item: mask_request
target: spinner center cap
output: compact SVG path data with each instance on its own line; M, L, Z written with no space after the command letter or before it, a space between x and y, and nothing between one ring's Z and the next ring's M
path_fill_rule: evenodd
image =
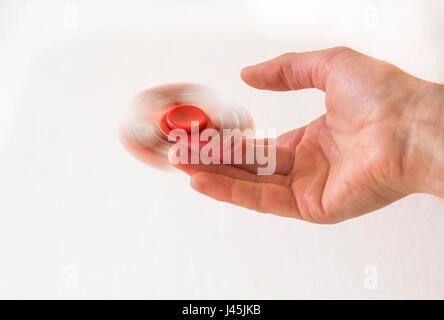
M184 130L188 133L190 133L192 129L192 122L197 122L198 127L200 131L206 127L207 121L207 117L204 111L197 107L192 105L177 105L170 110L166 115L166 122L168 126L171 130L178 129Z

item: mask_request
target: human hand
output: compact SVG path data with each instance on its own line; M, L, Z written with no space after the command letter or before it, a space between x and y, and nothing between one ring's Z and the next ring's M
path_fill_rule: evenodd
M444 90L442 85L434 84L411 76L391 64L369 57L347 48L338 47L324 50L304 53L288 53L266 62L245 68L241 72L242 79L253 88L281 91L315 88L325 91L326 95L325 101L327 113L304 127L286 133L277 139L277 170L275 174L267 176L253 174L241 166L215 165L178 165L177 167L191 175L191 186L199 192L216 199L262 212L297 218L316 223L335 223L364 214L382 207L413 192L426 192L444 196Z

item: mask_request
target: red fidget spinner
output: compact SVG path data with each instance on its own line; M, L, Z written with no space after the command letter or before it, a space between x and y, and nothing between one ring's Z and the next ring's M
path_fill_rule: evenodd
M176 143L177 133L187 135L188 142L192 132L199 134L206 129L214 129L220 133L225 129L253 129L253 121L247 110L224 100L219 97L214 90L199 84L168 84L143 91L136 95L130 105L130 117L123 125L120 132L121 141L127 150L135 157L152 166L159 168L166 168L170 166L168 159L168 152L172 145Z

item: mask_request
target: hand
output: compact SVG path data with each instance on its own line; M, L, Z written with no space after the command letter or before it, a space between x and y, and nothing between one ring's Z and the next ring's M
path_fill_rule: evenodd
M301 219L317 223L335 223L373 211L414 192L429 192L444 196L444 187L435 177L444 179L444 129L444 101L443 86L424 81L409 75L392 65L369 57L347 48L339 47L320 51L301 53L288 53L269 61L242 69L241 78L253 88L281 91L315 88L325 91L326 114L305 126L278 137L277 172L269 176L255 175L244 168L224 165L181 165L177 167L191 175L191 186L196 190L215 199L263 212Z

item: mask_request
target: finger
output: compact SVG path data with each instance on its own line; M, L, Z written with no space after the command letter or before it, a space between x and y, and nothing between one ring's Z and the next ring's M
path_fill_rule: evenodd
M252 182L263 183L270 183L284 186L288 187L291 182L291 177L277 174L269 175L257 175L239 168L233 166L221 164L176 164L175 167L180 170L191 176L198 172L206 172L213 173L226 176L231 178L236 179Z
M276 146L276 139L244 139L235 143L220 146L219 150L211 149L211 156L207 155L202 149L197 150L187 149L187 153L183 158L181 155L182 150L178 148L175 153L170 154L170 161L180 169L184 171L191 170L197 171L213 165L224 165L238 168L250 173L265 175L287 175L292 171L294 159L294 151L288 148Z
M192 156L189 151L187 161L175 163L174 166L178 169L190 175L200 171L209 172L225 175L234 178L253 182L272 183L287 186L288 187L292 176L277 173L278 171L281 172L287 173L291 170L293 163L293 151L286 148L279 148L276 152L276 157L271 157L269 153L267 155L274 159L271 161L279 163L275 166L279 169L275 171L276 173L258 175L257 172L259 167L263 167L263 165L255 164L246 164L245 152L245 146L242 153L243 157L242 164L223 164L221 159L220 163L203 163L201 157L198 158L199 162L194 164L192 161ZM262 144L268 145L268 140L259 140L258 142ZM256 149L265 147L263 145L254 145ZM282 159L278 161L274 160L275 158ZM268 150L264 153L272 151ZM234 162L232 158L230 162ZM283 163L287 161L287 165Z
M237 149L234 150L231 160L234 166L243 170L256 174L275 174L286 175L292 172L294 160L294 151L291 149L277 145L276 139L254 139L250 140L243 141L241 153L242 159L243 160L236 162L235 159Z
M192 175L191 182L192 188L199 192L217 200L230 203L250 209L266 213L272 213L283 216L300 218L299 211L295 200L292 191L288 188L279 185L264 183L257 183L236 179L222 175L206 172L199 172Z
M249 85L255 88L268 90L281 91L296 90L306 88L317 88L325 91L326 82L331 70L333 62L339 56L354 51L350 49L342 47L336 47L324 50L298 53L288 53L268 61L252 66L244 68L241 72L241 78Z
M281 135L277 138L277 144L278 146L288 148L292 150L295 150L298 144L299 144L303 137L305 133L305 126L294 130L292 130Z

